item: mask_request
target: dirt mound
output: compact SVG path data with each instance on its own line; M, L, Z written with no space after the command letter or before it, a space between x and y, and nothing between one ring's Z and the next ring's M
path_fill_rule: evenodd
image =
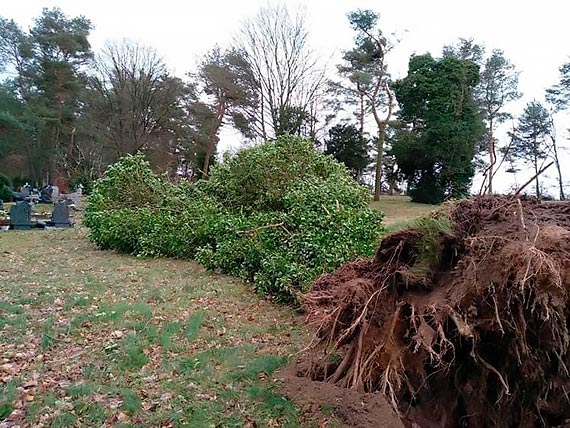
M356 391L338 387L331 383L315 381L303 376L293 367L278 375L284 382L279 392L295 401L301 408L310 421L317 422L319 426L328 426L332 422L331 418L342 421L343 426L363 428L404 428L403 424L382 395L370 393L364 394Z
M355 262L319 279L304 299L308 321L317 326L319 345L311 350L312 364L304 373L311 378L364 392L382 392L403 418L423 428L440 427L517 427L562 426L570 417L570 203L541 204L536 201L503 197L481 197L457 203L446 212L418 222L417 226L391 235L384 239L374 259Z

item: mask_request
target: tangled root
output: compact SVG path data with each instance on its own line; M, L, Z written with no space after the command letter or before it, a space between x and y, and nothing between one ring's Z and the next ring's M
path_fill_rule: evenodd
M421 227L410 228L388 236L383 241L374 259L355 262L319 279L305 298L306 320L317 328L319 342L311 351L313 365L306 375L352 389L383 392L402 416L422 427L527 427L560 425L570 417L570 307L569 302L570 270L570 203L540 204L534 201L500 197L481 197L457 203L448 213L451 228L438 233ZM425 251L428 232L431 245L428 258Z

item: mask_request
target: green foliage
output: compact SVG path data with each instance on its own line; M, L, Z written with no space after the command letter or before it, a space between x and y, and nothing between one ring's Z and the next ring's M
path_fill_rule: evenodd
M0 174L0 186L5 186L9 187L11 184L11 182L9 178L5 175L1 173Z
M531 101L526 105L524 110L518 121L518 125L515 132L515 137L513 141L511 158L521 160L532 165L535 175L535 190L537 198L541 198L540 181L538 173L545 161L550 155L552 150L551 143L552 139L550 138L553 134L552 121L548 111L539 101Z
M91 228L90 237L99 247L144 256L165 256L194 259L211 269L241 277L252 282L259 293L275 296L278 300L291 302L300 291L304 291L316 276L336 268L351 259L372 254L382 231L380 214L370 209L368 191L354 182L345 168L330 157L315 151L310 142L289 136L244 150L211 169L210 180L172 185L153 173L142 155L127 156L111 167L103 178L95 184L86 209L85 222Z
M400 168L410 185L410 193L413 201L436 204L447 198L461 197L467 193L474 173L473 160L483 129L483 124L474 99L474 88L478 81L478 66L471 61L448 57L437 60L428 55L413 56L409 64L408 76L395 83L396 96L400 105L400 118L402 126L397 133L392 149Z
M226 207L233 210L264 211L282 211L284 207L284 197L297 183L309 178L315 178L326 182L337 183L345 191L350 192L360 199L359 208L368 203L368 196L363 188L355 186L343 166L336 162L330 157L324 156L316 151L311 143L292 136L282 136L276 141L241 151L233 157L226 158L223 163L212 169L210 180L200 184L204 191L217 199Z
M570 104L570 62L562 64L559 68L560 76L559 82L557 84L546 90L546 97L548 102L558 111L567 109Z
M150 165L145 159L143 154L139 153L135 155L128 155L122 158L121 161L109 167L104 177L96 181L86 210L87 218L91 212L95 213L110 209L125 209L149 207L156 207L165 189L165 184L161 178L152 172Z
M329 139L325 141L326 147L325 154L331 155L338 161L343 163L351 172L352 176L356 179L360 178L363 172L370 162L371 159L368 153L368 142L364 137L360 135L359 130L353 125L344 125L340 124L333 127L329 130Z
M13 21L0 18L0 62L17 72L13 79L7 79L0 97L3 112L0 116L0 157L10 151L15 152L25 163L25 167L35 182L48 174L53 175L69 165L79 162L80 158L75 147L79 140L75 136L86 87L85 67L89 65L93 55L88 39L92 26L89 20L82 16L69 18L58 8L44 8L40 16L36 18L29 32L25 32Z
M34 182L28 177L20 177L18 176L13 178L12 182L12 186L14 190L18 190L27 183L31 184Z
M10 187L11 184L9 178L5 175L0 173L0 200L4 202L11 202L12 200L12 191Z

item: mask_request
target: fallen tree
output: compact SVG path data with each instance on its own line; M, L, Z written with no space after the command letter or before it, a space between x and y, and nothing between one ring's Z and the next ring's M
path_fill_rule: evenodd
M358 390L382 392L405 419L421 427L520 427L561 426L570 416L570 203L544 203L512 197L480 197L457 203L434 215L384 238L374 258L350 263L318 280L304 299L308 322L317 325L319 342L308 352L311 363L304 373L308 376Z
M287 303L297 303L298 296L307 290L317 276L333 270L350 260L373 254L382 234L381 214L369 207L369 190L355 182L343 165L315 150L312 142L291 136L283 136L276 140L243 149L211 168L208 180L173 183L153 172L142 154L124 157L108 169L104 177L96 182L85 211L85 225L90 228L89 238L103 249L110 249L139 256L187 258L195 260L209 269L241 277L252 283L257 292Z

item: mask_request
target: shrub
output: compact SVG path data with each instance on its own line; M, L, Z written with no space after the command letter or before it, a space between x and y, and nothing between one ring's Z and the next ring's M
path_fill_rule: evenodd
M290 302L318 276L334 269L351 259L372 254L382 231L380 214L370 209L368 191L353 181L345 167L329 157L315 151L310 142L288 136L242 151L212 169L209 180L175 185L153 173L142 155L125 157L110 168L102 179L96 182L86 208L86 223L91 229L90 238L101 247L144 256L165 256L194 259L210 269L241 277L252 282L259 293L275 296L280 301Z
M10 179L5 175L1 173L0 174L0 187L3 186L5 186L10 187L11 185Z
M11 183L9 179L6 175L0 173L0 200L4 202L11 202L12 200L12 191L10 187Z
M5 185L0 185L0 200L4 202L11 202L13 198L12 190L7 186Z
M127 155L118 162L109 167L104 176L95 182L92 194L89 198L88 212L120 208L136 208L153 206L157 205L165 191L165 184L161 177L157 175L151 170L150 165L144 158L144 154L138 153L134 155Z
M353 193L360 193L360 188L355 185L345 167L330 156L325 156L315 150L311 142L290 136L283 136L275 141L242 150L232 157L226 157L224 162L212 168L209 180L199 183L205 190L230 209L254 211L282 211L284 207L284 197L289 190L298 183L311 178L336 184Z
M33 186L34 185L34 181L27 177L20 177L18 176L13 178L12 183L12 187L14 190L18 190L27 183Z

